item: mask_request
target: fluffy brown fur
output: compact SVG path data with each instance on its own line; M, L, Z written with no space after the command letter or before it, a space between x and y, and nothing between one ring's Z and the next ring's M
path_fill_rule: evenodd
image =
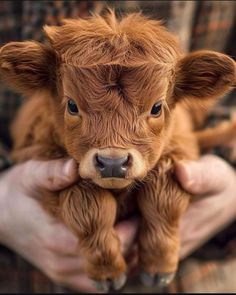
M220 96L229 91L235 82L236 73L235 62L224 54L206 50L196 52L183 56L176 40L158 21L148 19L140 14L131 14L119 21L112 12L103 17L94 16L87 20L65 20L64 25L59 27L44 27L50 44L44 45L34 42L12 42L2 47L0 53L0 74L12 87L30 98L21 109L12 127L12 134L14 142L13 157L17 163L31 158L50 159L71 155L79 165L80 182L57 193L43 192L45 208L65 222L79 238L79 242L87 261L86 269L90 277L99 281L112 280L114 287L120 287L122 283L120 279L126 271L126 263L121 254L119 241L114 230L114 224L127 210L131 202L136 203L142 217L142 223L139 234L139 259L141 269L153 277L157 275L158 283L168 283L177 268L179 249L179 221L189 202L190 195L185 192L174 179L172 174L175 160L184 159L196 159L199 154L199 146L194 131L196 122L202 121L205 112L200 106L210 106ZM107 157L118 157L129 154L132 160L125 179L102 179L93 164L94 157L98 152ZM72 98L80 110L78 115L69 115L67 103ZM158 117L151 116L150 111L157 101L162 102L162 110ZM201 111L201 120L194 115ZM203 135L201 143L208 139Z

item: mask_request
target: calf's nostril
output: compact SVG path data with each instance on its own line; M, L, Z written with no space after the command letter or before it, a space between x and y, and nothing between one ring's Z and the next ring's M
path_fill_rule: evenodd
M96 163L97 164L95 164L97 168L101 171L103 171L105 168L105 166L103 162L102 163L102 158L97 155L96 155L95 159Z
M124 160L124 161L121 167L123 171L124 170L127 170L130 165L130 156L129 155L125 157Z

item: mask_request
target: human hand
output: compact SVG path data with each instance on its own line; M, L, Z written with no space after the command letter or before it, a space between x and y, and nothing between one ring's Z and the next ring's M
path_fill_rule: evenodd
M181 220L180 229L181 242L180 255L181 260L191 253L225 227L236 217L236 172L227 162L216 156L210 155L206 155L197 161L181 162L177 163L175 171L177 177L180 183L185 190L194 195L192 202Z
M68 186L77 180L77 168L75 162L70 160L36 161L32 160L27 162L13 167L0 175L0 242L12 249L38 268L55 282L66 286L76 290L88 292L97 292L84 272L84 262L81 253L78 253L78 241L75 235L67 229L66 226L46 213L38 201L41 197L39 192L42 188L54 191L61 189ZM134 239L137 227L130 221L126 221L117 225L116 229L121 242L122 249L124 254L127 252Z

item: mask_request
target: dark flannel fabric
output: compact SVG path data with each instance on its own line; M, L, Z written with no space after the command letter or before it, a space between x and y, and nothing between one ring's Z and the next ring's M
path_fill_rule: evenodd
M62 19L66 17L87 17L91 11L102 12L106 9L107 5L115 7L117 14L142 10L146 14L161 20L168 28L179 36L184 51L206 48L223 51L236 57L236 48L234 38L236 32L235 23L236 10L234 1L64 1L58 0L56 1L0 1L0 45L10 41L17 41L31 39L44 42L44 37L41 29L44 24L55 25L60 24ZM234 223L212 239L188 258L181 262L176 279L164 292L228 292L236 291L233 273L236 269L236 262L234 257L236 246L236 224ZM56 293L72 291L51 282L44 274L6 247L0 245L0 293L7 293L11 292L22 293L30 292L39 293ZM7 152L11 146L9 131L9 125L22 101L22 97L12 92L1 81L0 88L0 171L10 166L10 162L7 156ZM234 92L223 99L223 105L219 105L209 116L207 125L211 126L230 117L232 106L236 107L236 93ZM142 287L135 275L124 290L126 292L156 292L161 291L156 289L148 290ZM226 159L230 160L228 151L217 149L216 152ZM223 273L224 280L220 279Z
M191 43L191 48L192 50L205 48L220 51L225 51L229 37L233 29L235 23L236 5L236 1L199 1L197 8L192 34Z

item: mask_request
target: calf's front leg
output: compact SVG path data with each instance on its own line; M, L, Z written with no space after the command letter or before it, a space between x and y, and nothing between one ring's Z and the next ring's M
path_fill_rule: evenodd
M106 190L96 187L97 188L91 187L87 184L81 184L83 183L73 186L60 192L59 197L59 202L57 210L59 216L65 223L75 234L79 240L79 245L85 258L85 269L89 277L95 281L97 288L99 288L103 291L107 291L109 289L120 289L124 284L126 280L125 271L126 273L126 263L121 253L120 242L113 227L115 222L117 207L116 201L112 194ZM50 203L48 199L47 203ZM53 207L55 211L55 206Z
M173 179L172 170L173 165L171 159L165 159L159 163L157 168L152 171L151 180L142 186L137 195L138 204L142 215L142 223L139 238L139 253L140 265L142 269L141 280L145 285L152 286L155 284L162 286L168 285L174 277L178 265L179 255L179 221L189 202L189 196L186 192L182 190L178 183Z

